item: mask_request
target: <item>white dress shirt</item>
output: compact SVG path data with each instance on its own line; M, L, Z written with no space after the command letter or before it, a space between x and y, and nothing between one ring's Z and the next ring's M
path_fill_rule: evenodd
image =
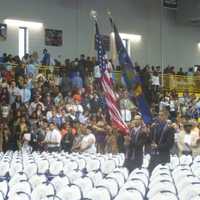
M58 144L48 144L48 148L49 147L59 147L60 145L62 136L61 135L58 129L53 129L52 131L48 131L45 138L45 140L47 143L49 142L56 143Z

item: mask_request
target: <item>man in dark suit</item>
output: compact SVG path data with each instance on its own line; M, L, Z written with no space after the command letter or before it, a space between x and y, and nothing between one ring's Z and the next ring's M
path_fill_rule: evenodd
M165 164L169 162L170 162L170 150L172 147L174 143L174 136L175 130L167 123L168 115L167 111L164 110L159 112L159 117L157 122L153 124L150 133L150 139L149 137L151 144L151 158L149 168L150 172L152 172L155 167L159 164Z
M141 116L140 115L136 115L134 118L133 125L133 129L132 127L131 132L128 140L129 140L128 150L127 155L126 165L130 172L136 168L141 168L143 163L143 148L147 141L148 131L147 127L144 124Z

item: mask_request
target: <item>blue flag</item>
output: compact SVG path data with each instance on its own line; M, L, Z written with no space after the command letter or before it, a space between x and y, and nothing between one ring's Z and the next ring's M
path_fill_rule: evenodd
M142 87L141 80L139 75L136 71L131 60L119 34L119 32L116 26L113 22L111 18L110 19L112 27L113 25L114 30L116 47L119 60L119 63L122 69L122 75L123 77L127 88L130 93L133 94L136 100L138 108L142 115L143 119L146 124L148 124L152 123L152 117L149 106L145 98Z

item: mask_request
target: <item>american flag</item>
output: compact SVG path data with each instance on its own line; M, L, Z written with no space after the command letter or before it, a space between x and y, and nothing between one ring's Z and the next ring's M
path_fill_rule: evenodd
M110 117L112 124L112 126L118 129L121 133L125 135L129 133L129 130L126 123L124 122L118 109L117 103L117 99L115 94L112 88L112 81L107 69L108 61L107 63L105 48L104 50L103 44L102 37L100 34L97 22L96 23L96 39L97 55L99 67L101 71L101 83L104 93Z

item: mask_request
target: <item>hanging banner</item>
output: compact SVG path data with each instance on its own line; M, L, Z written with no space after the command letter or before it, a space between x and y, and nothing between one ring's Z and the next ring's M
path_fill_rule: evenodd
M163 5L165 8L172 9L177 9L178 5L178 0L163 0Z

